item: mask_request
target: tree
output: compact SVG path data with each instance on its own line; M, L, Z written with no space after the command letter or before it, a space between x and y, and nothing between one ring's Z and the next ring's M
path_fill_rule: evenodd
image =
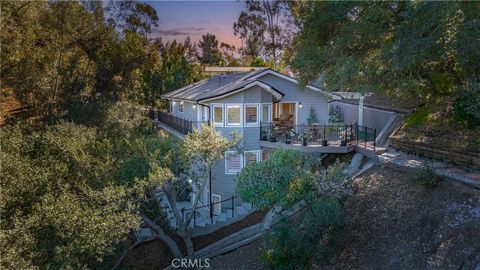
M230 138L224 137L221 133L217 132L213 126L203 125L201 131L197 130L186 135L183 141L177 143L178 149L173 156L180 158L166 165L162 160L152 160L151 169L148 178L144 180L145 192L149 193L149 197L154 199L157 204L158 202L155 189L160 190L166 197L170 205L170 209L165 211L171 211L175 219L177 231L184 241L188 257L192 257L194 252L194 247L190 230L190 226L193 216L192 214L182 215L181 210L176 206L178 192L191 191L192 186L195 196L192 205L191 213L195 213L199 205L199 201L202 196L204 188L207 185L212 166L218 161L223 159L225 151L236 145L239 140L237 133L232 133ZM155 223L155 219L149 218L145 212L141 218L146 224L157 233L157 237L164 241L168 246L174 255L178 258L182 257L179 251L177 244L170 238L166 232L168 227L165 223L162 227ZM186 164L183 166L178 164Z
M139 86L144 83L142 73L151 68L158 59L147 38L139 32L147 31L151 24L155 24L158 19L146 4L133 5L131 1L127 2L115 2L111 4L120 15L126 17L136 16L140 18L134 31L127 27L120 27L106 18L105 14L114 16L116 12L110 12L97 2L30 2L22 3L7 1L2 6L2 44L1 90L11 88L23 105L31 108L36 120L54 122L60 119L73 119L72 113L81 111L81 108L97 106L100 113L112 102L128 98L133 100L141 98Z
M280 26L279 21L281 14L281 3L278 1L260 0L262 1L254 0L250 1L246 1L246 12L242 12L236 25L234 23L234 30L237 26L238 33L244 36L248 36L247 31L251 34L248 41L255 42L257 41L260 33L267 33L267 38L262 40L264 44L264 48L270 57L270 59L274 69L275 69L278 63L278 53L281 46L279 38L280 32ZM253 47L256 43L247 44ZM249 20L252 23L248 23ZM261 31L254 32L258 30Z
M255 14L249 13L242 11L237 21L233 26L234 31L234 35L239 36L242 43L242 56L251 56L253 59L259 56L263 47L264 37L263 37L266 30L266 25L262 18Z
M300 216L290 219L290 215L282 217L280 225L274 227L273 231L267 238L267 244L262 257L274 269L292 269L292 267L308 268L312 257L316 258L319 263L325 263L333 252L345 226L345 220L342 207L345 200L351 193L351 180L345 173L346 164L337 162L325 170L318 168L319 160L311 156L305 156L298 151L278 149L274 152L269 159L245 168L239 173L237 188L239 193L243 200L252 202L261 209L268 209L274 207L281 209L280 215L284 215L295 206L302 206L305 211L300 211Z
M201 63L209 65L215 65L219 64L221 59L221 55L218 47L219 43L214 34L207 33L206 35L202 35L202 39L203 40L199 41L198 47L200 48L202 54L198 57Z
M0 163L2 168L1 186L2 190L0 209L1 220L2 268L10 269L53 268L84 268L106 269L110 268L114 257L122 244L140 225L137 206L132 199L135 192L132 183L133 178L140 177L147 172L131 163L132 156L136 156L136 142L143 138L140 126L145 122L134 119L128 125L131 130L121 130L116 121L128 122L119 118L126 113L124 109L112 121L108 120L109 132L71 123L61 123L35 130L30 125L20 124L2 127ZM129 175L130 179L119 177L123 171L136 172ZM109 133L116 136L110 138Z
M328 88L362 92L375 91L394 96L416 98L421 100L443 113L450 111L463 122L473 127L478 126L480 122L477 114L472 113L477 106L473 102L468 104L462 100L477 100L480 69L479 24L480 4L476 2L460 2L452 3L430 2L415 3L411 2L385 2L381 3L361 2L345 2L339 3L316 2L312 8L312 12L302 18L303 26L298 42L298 51L293 60L293 67L297 70L303 83L314 80L322 73ZM461 93L468 92L468 97ZM472 89L467 92L462 89Z

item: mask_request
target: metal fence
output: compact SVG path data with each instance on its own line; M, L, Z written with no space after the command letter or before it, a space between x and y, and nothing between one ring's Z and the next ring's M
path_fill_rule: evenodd
M291 125L271 123L266 123L262 122L260 126L260 140L264 141L277 142L288 144L298 144L304 146L314 145L329 146L337 146L358 145L366 147L375 147L376 130L371 128L355 125L357 124L334 124L312 125Z
M177 131L182 134L187 134L191 132L196 128L200 128L201 124L208 124L208 122L204 121L193 121L177 117L167 113L160 111L158 111L158 121Z

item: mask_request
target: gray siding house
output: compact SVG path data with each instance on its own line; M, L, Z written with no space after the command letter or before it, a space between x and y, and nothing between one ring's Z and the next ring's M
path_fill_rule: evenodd
M211 190L206 186L202 196L202 201L207 202L211 199L216 202L230 198L236 193L236 176L244 167L267 158L273 148L282 147L272 135L282 131L281 139L288 133L292 133L292 140L299 139L300 129L305 129L312 107L319 122L314 124L319 127L328 123L329 101L339 99L339 97L312 85L301 88L297 80L270 69L249 72L215 76L161 96L170 102L170 117L185 119L195 127L199 127L201 122L209 122L219 131L226 135L235 130L242 135L241 154L233 150L225 153L224 160L216 164L212 172ZM261 141L262 135L265 139L267 132L270 137L269 141ZM216 209L217 213L223 209ZM287 141L290 145L295 144Z

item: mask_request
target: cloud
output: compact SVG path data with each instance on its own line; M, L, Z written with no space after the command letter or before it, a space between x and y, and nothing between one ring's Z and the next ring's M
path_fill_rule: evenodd
M203 27L178 27L180 28L164 29L156 29L154 32L159 35L176 36L194 35L204 31L207 28Z

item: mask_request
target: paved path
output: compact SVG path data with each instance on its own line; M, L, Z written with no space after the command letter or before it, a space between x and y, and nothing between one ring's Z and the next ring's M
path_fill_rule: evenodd
M437 161L431 161L427 159L422 158L411 155L389 148L388 151L378 156L378 161L386 165L393 165L401 167L408 170L416 170L422 168L427 162L431 162L433 167L438 175L446 178L464 183L475 187L480 189L480 172L461 167L446 163Z

